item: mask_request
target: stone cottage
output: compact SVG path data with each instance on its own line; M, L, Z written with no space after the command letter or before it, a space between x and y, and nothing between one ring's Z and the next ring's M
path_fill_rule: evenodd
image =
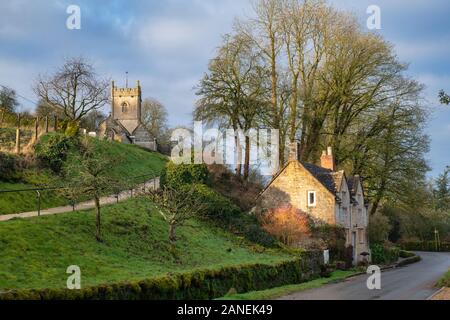
M342 226L345 230L346 236L346 246L353 246L353 260L355 264L363 259L361 253L368 252L367 230L368 224L368 208L364 198L364 192L362 182L359 176L347 177L344 171L337 171L331 147L322 153L320 166L299 161L299 148L298 143L291 143L289 161L273 178L260 195L257 202L256 212L263 212L267 210L290 205L310 215L316 222Z
M135 88L122 88L116 87L114 81L111 84L111 115L99 125L98 136L102 138L129 144L135 144L153 151L157 151L157 144L155 139L141 121L141 105L142 103L140 82L138 80Z

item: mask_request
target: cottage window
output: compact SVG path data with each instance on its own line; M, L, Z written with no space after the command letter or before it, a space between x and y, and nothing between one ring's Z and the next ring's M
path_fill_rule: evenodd
M316 192L314 191L308 191L308 207L315 207L316 205Z
M360 244L364 244L364 230L362 229L358 229L358 234L359 242Z

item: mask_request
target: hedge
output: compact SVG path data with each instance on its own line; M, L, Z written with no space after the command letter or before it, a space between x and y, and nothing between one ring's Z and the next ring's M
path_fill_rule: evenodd
M390 264L395 262L399 259L400 252L399 248L395 247L385 244L372 244L371 247L372 258L372 262L376 264Z
M411 241L409 242L402 242L401 241L400 246L403 250L414 251L424 251L435 252L436 250L436 246L435 241ZM450 242L441 242L440 247L440 252L450 252Z
M396 266L399 267L405 266L410 264L418 262L422 260L420 256L415 255L410 257L409 257L399 262L398 262Z
M15 290L0 292L0 300L160 300L197 299L201 300L218 298L226 295L232 287L239 293L257 290L261 290L291 284L300 283L317 277L320 272L320 253L316 252L304 253L302 258L271 265L259 264L226 267L216 270L202 270L179 274L170 275L138 281L107 284L82 288L81 290L56 289L43 289Z
M209 172L207 166L204 164L181 164L177 165L172 162L168 162L165 167L161 172L160 181L161 186L168 186L176 189L186 184L192 184L197 183L204 184L209 181Z

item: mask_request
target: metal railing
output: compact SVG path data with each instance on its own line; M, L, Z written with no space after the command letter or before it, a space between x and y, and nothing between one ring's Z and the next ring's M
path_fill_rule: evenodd
M134 190L142 185L142 190L145 192L148 184L152 179L153 189L156 189L160 186L157 186L157 180L158 176L153 170L152 173L136 176L130 177L123 179L124 185L128 185L128 187L121 188L115 191L113 195L117 200L117 203L119 203L119 198L121 193L128 191L130 191L130 197L133 198L134 194ZM36 197L37 201L36 205L38 214L39 217L42 211L41 204L43 196L42 191L54 191L67 189L67 187L61 186L37 186L32 188L0 190L0 194L11 193L15 193L32 192L36 193ZM76 201L71 201L70 198L68 204L72 206L74 212L77 204ZM111 196L111 194L106 194L103 196ZM88 201L93 199L87 199ZM49 207L44 209L50 209ZM11 213L14 214L19 214L17 213Z

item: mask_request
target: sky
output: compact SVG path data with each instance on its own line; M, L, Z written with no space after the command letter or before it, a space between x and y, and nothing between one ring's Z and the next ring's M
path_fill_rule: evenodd
M193 107L196 99L195 89L224 34L231 32L234 19L252 16L251 2L244 0L154 0L147 1L129 0L68 0L1 0L0 5L0 84L15 89L20 95L21 109L26 110L32 109L37 99L32 89L33 82L39 74L51 73L69 57L83 56L94 65L99 75L115 80L118 85L125 85L125 73L129 72L130 85L140 79L144 97L155 97L168 108L170 126L190 124ZM432 170L429 176L436 176L450 164L450 107L440 105L437 97L439 90L445 89L450 93L450 3L446 0L329 0L333 6L353 12L364 26L369 15L366 11L369 5L377 5L381 11L381 29L376 31L393 44L400 61L410 64L407 75L426 85L424 96L431 117L426 130L431 139L431 150L427 157ZM69 15L66 11L69 5L78 5L81 10L81 30L70 30L65 26Z

